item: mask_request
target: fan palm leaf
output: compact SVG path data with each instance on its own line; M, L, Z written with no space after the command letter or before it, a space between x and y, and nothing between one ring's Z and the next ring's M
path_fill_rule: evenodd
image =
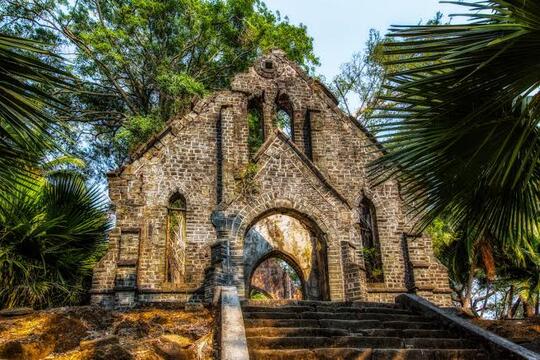
M102 193L97 187L87 187L82 177L72 173L56 173L47 177L45 181L36 182L32 187L26 186L9 193L10 199L0 200L0 307L27 306L39 307L56 306L77 303L83 295L93 267L106 248L106 233L109 229L110 225L106 210L107 202Z
M45 60L58 57L40 48L36 42L0 34L0 195L11 189L11 183L21 176L25 176L25 168L36 164L45 151L53 147L54 141L53 136L59 135L53 131L55 122L50 113L50 109L60 109L62 104L45 88L57 87L65 88L69 85L66 81L69 77L68 73L48 64Z
M538 231L540 198L540 93L540 3L526 0L488 0L469 3L454 2L470 8L466 24L434 26L396 26L391 29L390 40L384 44L386 54L395 58L394 64L407 64L407 68L387 75L388 95L384 99L388 105L378 110L377 116L385 120L376 130L388 150L386 154L371 164L371 178L378 183L395 176L399 180L405 198L418 222L417 226L420 231L443 213L448 214L455 227L463 230L470 251L480 239L487 239L514 252L523 259L523 251L535 251L527 235Z

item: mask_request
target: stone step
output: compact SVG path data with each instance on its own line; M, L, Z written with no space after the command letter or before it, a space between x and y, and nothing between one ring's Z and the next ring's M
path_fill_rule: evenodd
M330 328L345 329L351 331L356 331L364 329L397 329L395 330L404 329L424 329L429 330L440 329L440 325L424 319L421 321L389 321L367 320L332 320L319 320L319 326L325 328Z
M475 360L488 359L483 352L472 349L384 349L358 348L317 348L315 349L301 349L271 350L257 349L250 352L251 360L405 360Z
M246 337L258 337L262 335L269 337L305 337L309 336L324 337L347 336L360 336L383 337L418 338L459 338L454 334L450 333L449 331L436 329L380 329L359 329L351 330L334 328L304 327L257 327L253 328L246 328Z
M349 336L350 332L343 329L322 328L316 327L256 327L254 328L246 328L246 337L258 337L262 335L270 337L305 337L309 336L322 337L345 336Z
M244 318L244 324L246 329L251 328L269 327L292 328L302 327L303 328L320 328L321 326L318 320L314 319L252 319L248 319Z
M328 319L343 320L376 320L383 321L387 320L400 321L421 321L426 319L418 315L402 314L390 314L355 312L346 312L338 313L313 311L295 312L249 312L247 311L243 313L245 319L317 319L324 320Z
M390 329L441 329L442 325L424 318L422 321L415 321L411 322L405 321L386 321L382 322L381 328Z
M287 306L277 307L261 306L250 305L246 306L243 306L243 312L258 313L265 313L272 312L287 313L310 312L314 311L328 313L369 313L394 314L414 315L411 311L403 309L369 306L371 307L334 307L324 306L320 307L302 306Z
M265 306L251 305L242 306L243 313L250 312L265 312L263 313L272 312L294 312L292 313L301 312L306 312L315 311L316 308L311 306L285 306L277 307Z
M446 330L440 329L396 329L380 328L378 329L368 329L350 330L350 335L355 336L371 336L382 337L380 336L389 337L412 338L460 338L456 335Z
M273 337L259 336L248 338L248 346L252 349L298 349L323 348L353 347L356 348L402 348L402 339L395 337L355 337L351 336L331 337L319 337L315 336L297 337Z
M479 346L474 342L466 339L458 338L404 338L403 341L403 347L413 349L474 349Z
M378 307L374 306L364 307L331 307L323 306L321 307L317 307L317 311L324 312L336 312L340 313L343 312L345 313L350 312L371 313L394 314L401 314L410 315L415 314L408 310L399 308L389 307Z
M250 359L253 360L335 360L371 360L372 349L339 348L317 348L315 349L301 349L271 350L257 349L250 352Z
M305 319L244 319L246 329L250 328L263 327L292 328L327 328L340 329L352 331L356 331L360 329L438 329L441 327L435 323L429 321L415 322L395 321L363 320L327 320Z
M260 336L248 338L248 344L251 349L293 349L329 347L350 347L357 348L398 349L402 348L409 349L473 349L476 347L474 343L463 339L431 338L417 338L403 339L396 337L347 336L331 337L312 336L298 337L273 337Z
M296 300L243 300L241 304L243 306L260 306L273 308L277 308L285 306L295 306L318 307L329 307L327 308L346 307L360 308L371 307L381 307L393 309L403 309L401 305L394 303L365 302L353 301L355 302L331 301Z

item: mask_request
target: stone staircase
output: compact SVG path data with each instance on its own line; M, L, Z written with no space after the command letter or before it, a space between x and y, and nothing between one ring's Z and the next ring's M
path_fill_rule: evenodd
M332 359L390 360L419 359L488 359L483 350L475 343L462 337L458 334L442 327L439 323L405 309L396 304L379 303L303 301L280 301L276 302L252 301L245 301L242 305L247 341L251 359L285 359L289 360Z

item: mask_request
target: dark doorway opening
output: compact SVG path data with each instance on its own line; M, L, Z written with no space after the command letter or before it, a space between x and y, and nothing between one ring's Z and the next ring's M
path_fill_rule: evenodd
M299 300L303 299L304 288L302 276L300 272L296 270L297 266L292 264L281 256L273 254L264 258L256 267L252 274L250 282L250 298L257 300L265 300L290 299Z

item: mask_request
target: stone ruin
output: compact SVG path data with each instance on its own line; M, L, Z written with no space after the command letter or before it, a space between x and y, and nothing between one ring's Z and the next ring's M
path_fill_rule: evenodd
M322 83L309 77L300 67L288 60L282 51L276 50L260 58L244 73L234 76L229 90L219 91L196 103L187 115L171 119L163 131L133 153L130 163L109 175L109 191L116 215L116 226L110 234L108 251L95 268L91 293L92 303L110 307L124 308L151 302L211 302L218 285L234 285L242 298L249 298L261 280L252 276L262 264L273 258L281 260L294 270L301 289L293 296L309 300L393 302L399 293L414 292L439 305L448 306L451 302L446 268L433 256L431 239L427 235L411 233L411 220L407 218L397 182L390 180L379 186L371 186L367 179L367 164L385 151L366 129L339 109L337 100Z

